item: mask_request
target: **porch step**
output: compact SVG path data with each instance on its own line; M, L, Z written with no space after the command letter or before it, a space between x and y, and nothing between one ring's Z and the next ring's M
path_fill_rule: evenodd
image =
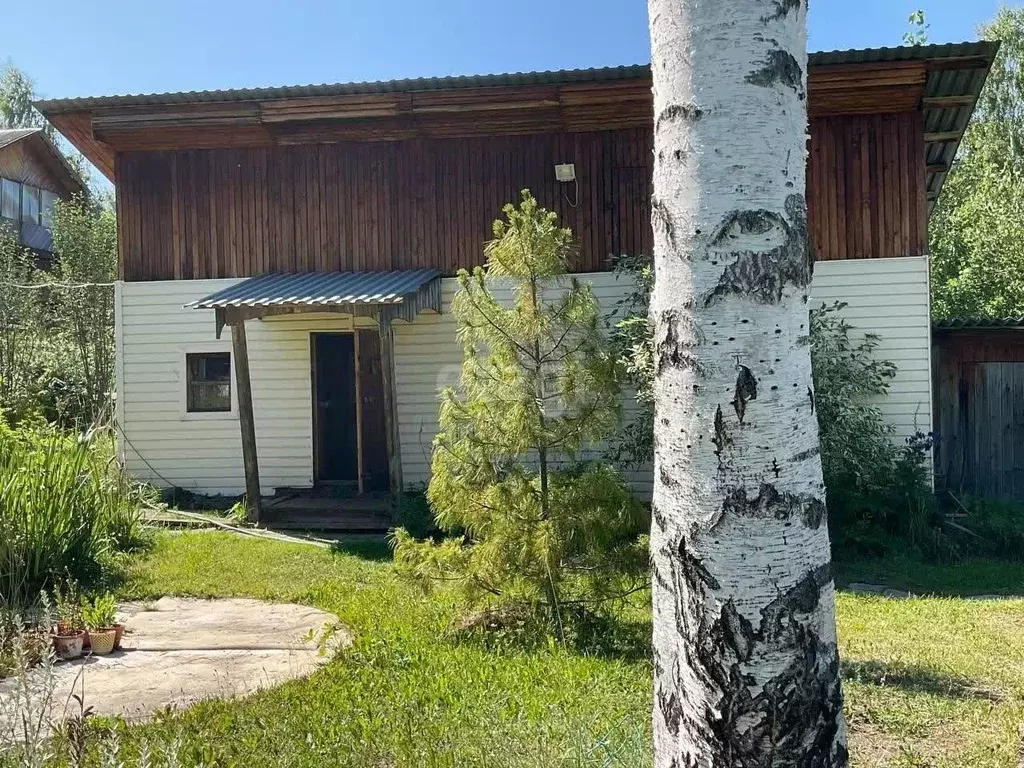
M279 495L263 500L263 524L270 528L289 530L308 530L354 532L386 532L392 525L393 505L389 496L364 495L347 498L333 498L302 494Z

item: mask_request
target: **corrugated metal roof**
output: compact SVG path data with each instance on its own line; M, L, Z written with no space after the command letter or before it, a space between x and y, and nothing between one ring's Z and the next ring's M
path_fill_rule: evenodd
M0 129L0 148L4 147L41 131L39 128L25 128L21 129Z
M982 41L969 44L958 44L950 58L982 58L986 63L984 67L943 69L936 67L928 72L925 88L924 99L959 96L972 97L972 103L932 108L927 107L923 110L925 135L955 132L958 138L926 142L926 163L928 167L926 191L930 213L935 204L974 110L975 103L981 92L987 78L991 64L999 50L999 42Z
M933 322L933 328L938 331L998 329L1024 330L1024 317L985 318L981 317L959 317L938 319Z
M439 287L441 272L435 269L347 272L312 272L292 274L268 274L248 279L184 306L197 309L258 308L304 308L312 312L319 308L348 308L389 306L399 310L397 314L409 320L420 310L429 308L440 312Z
M99 107L258 100L337 95L435 90L501 86L520 86L582 82L624 80L650 77L650 66L645 64L599 68L522 72L502 74L473 75L293 86L248 88L55 99L36 101L36 107L47 114L90 109ZM949 43L950 44L845 50L813 53L809 55L810 66L985 56L992 43L980 42Z

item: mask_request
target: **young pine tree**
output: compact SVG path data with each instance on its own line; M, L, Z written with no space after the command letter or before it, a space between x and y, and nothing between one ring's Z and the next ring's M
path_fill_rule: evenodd
M423 581L457 581L473 600L499 595L503 600L544 603L557 610L570 574L586 574L586 578L570 579L576 598L600 598L621 589L637 553L638 507L618 472L606 463L582 460L584 451L611 437L619 422L621 405L614 358L599 326L600 310L589 286L566 274L568 255L573 251L572 232L558 226L556 215L539 207L527 190L519 206L505 205L506 221L495 221L494 238L486 247L487 267L459 274L460 289L451 305L464 355L460 383L441 394L440 431L435 439L428 496L439 528L455 536L440 543L416 542L405 530L397 533L396 560ZM494 292L511 288L511 301L501 301Z

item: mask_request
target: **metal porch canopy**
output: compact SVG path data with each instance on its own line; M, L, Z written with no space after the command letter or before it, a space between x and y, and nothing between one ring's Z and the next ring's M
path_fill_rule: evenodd
M276 315L304 312L337 312L374 317L388 321L397 318L411 322L421 311L441 312L440 271L433 269L338 272L311 272L291 274L268 274L246 279L185 306L190 309L215 309L218 339L225 324Z
M335 312L373 317L377 321L380 337L381 367L389 473L393 493L400 495L403 487L395 400L392 320L399 318L411 322L422 310L441 311L441 272L434 269L396 271L316 272L292 274L268 274L247 279L185 306L196 309L213 309L216 314L216 334L219 339L225 324L232 327L232 365L236 384L248 507L250 519L259 523L262 507L248 348L245 329L246 321L276 315L310 312ZM362 399L357 397L357 423ZM358 480L362 489L361 472Z

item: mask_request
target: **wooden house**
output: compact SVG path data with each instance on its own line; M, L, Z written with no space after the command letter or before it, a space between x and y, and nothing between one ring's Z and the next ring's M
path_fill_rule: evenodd
M610 270L610 255L651 252L652 96L648 66L332 85L51 100L36 105L116 186L120 260L116 327L118 412L127 466L141 478L202 493L237 494L257 482L263 494L343 482L365 492L426 481L437 418L437 391L457 377L460 356L449 311L456 269L482 264L482 250L501 207L526 187L575 232L580 248L575 266L610 312L627 287ZM813 302L844 301L852 324L883 336L881 352L900 367L884 412L903 434L931 429L927 219L996 51L990 42L811 54L808 78L809 135L808 200L815 265Z
M0 129L0 225L14 234L20 244L44 256L52 250L50 223L54 202L58 199L66 199L83 191L81 180L68 164L64 156L41 129Z

